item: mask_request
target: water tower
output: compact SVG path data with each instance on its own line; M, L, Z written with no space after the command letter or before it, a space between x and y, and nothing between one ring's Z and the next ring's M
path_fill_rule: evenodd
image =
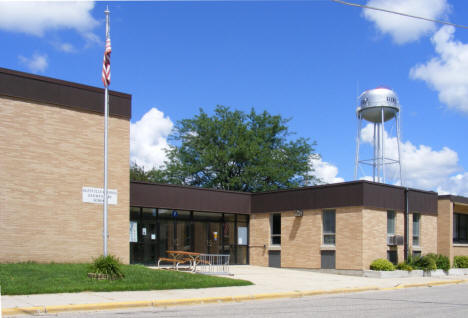
M367 167L372 167L372 177L374 182L386 183L386 166L391 165L399 165L391 171L399 173L399 179L400 185L403 185L402 172L400 158L400 123L399 112L400 108L398 98L396 94L393 90L383 87L377 87L377 88L365 91L359 97L359 105L356 111L358 122L358 132L356 140L356 152L354 178L357 179L359 170L368 176L363 168ZM362 140L362 124L363 120L369 122L373 127L372 149L373 151L372 157L367 159L360 159L360 147ZM387 130L387 137L392 138L392 134L396 129L397 154L393 154L394 158L390 158L388 152L385 148L385 123L388 122L387 125L394 124L393 129Z

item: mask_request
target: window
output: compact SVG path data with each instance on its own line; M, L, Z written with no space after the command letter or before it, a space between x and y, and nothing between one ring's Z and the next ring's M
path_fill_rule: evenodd
M281 214L279 213L275 213L271 215L271 244L274 245L280 245L281 243Z
M395 235L395 211L387 211L387 238L390 236Z
M323 223L323 244L326 245L335 245L335 233L336 217L335 210L324 210L322 215Z
M468 214L466 214L454 213L453 224L453 243L468 243Z
M413 238L412 245L415 246L419 246L420 244L420 214L418 213L413 213Z

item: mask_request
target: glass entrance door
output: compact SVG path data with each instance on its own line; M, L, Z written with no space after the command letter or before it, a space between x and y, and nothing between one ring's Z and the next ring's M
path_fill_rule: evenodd
M221 254L222 238L221 227L221 223L215 222L211 222L206 224L207 225L208 235L207 239L208 253L211 254Z
M207 225L205 222L197 221L193 223L193 233L194 231L193 240L193 247L194 247L193 251L195 252L207 254L208 252L208 244L207 246L208 238L208 230Z
M156 264L157 260L157 232L156 213L156 209L149 209L143 208L142 213L141 222L139 228L140 239L141 238L140 242L143 252L142 263L147 264Z

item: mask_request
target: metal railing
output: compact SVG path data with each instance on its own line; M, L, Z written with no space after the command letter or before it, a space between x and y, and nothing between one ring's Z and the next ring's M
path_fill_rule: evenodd
M222 275L229 275L229 270L230 254L200 254L195 270L197 272L205 274Z

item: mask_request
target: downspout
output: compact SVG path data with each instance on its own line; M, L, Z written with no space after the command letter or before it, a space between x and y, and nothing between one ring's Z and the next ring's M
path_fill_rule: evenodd
M409 205L408 192L409 190L406 186L405 191L405 208L404 213L405 211L404 231L404 260L406 261L408 260L409 250Z

